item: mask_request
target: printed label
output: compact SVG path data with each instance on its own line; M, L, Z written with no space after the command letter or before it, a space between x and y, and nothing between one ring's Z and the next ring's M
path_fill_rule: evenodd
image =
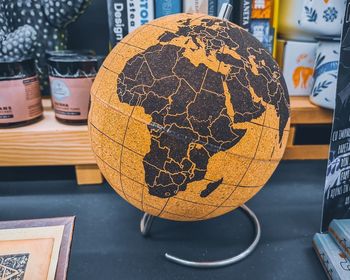
M199 13L208 14L208 1L204 0L185 0L187 1L183 1L183 9L185 13Z
M5 124L26 121L33 119L42 115L43 111L43 106L42 108L40 89L38 79L36 76L24 79L0 81L0 123Z
M110 36L110 43L111 47L113 47L125 37L128 33L128 25L127 4L127 0L107 0L108 10L108 16Z
M133 31L140 26L147 23L152 20L154 19L154 10L153 1L149 0L138 0L140 1L133 0L129 0L127 1L128 5L127 9L128 13L128 27L129 33Z
M51 90L55 113L58 118L69 120L87 120L90 100L90 92L92 84L94 80L94 77L74 78L59 78L50 76L50 82Z

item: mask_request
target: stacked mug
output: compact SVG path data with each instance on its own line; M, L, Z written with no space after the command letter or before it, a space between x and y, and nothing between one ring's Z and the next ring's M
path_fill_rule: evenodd
M283 67L286 80L290 95L310 95L311 102L324 108L334 109L335 105L335 100L338 68L340 53L340 39L346 4L346 0L281 0L279 34L281 38L285 39L285 45Z

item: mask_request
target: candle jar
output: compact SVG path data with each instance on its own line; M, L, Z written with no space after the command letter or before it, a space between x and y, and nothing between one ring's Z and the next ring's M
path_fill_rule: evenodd
M50 85L52 100L56 118L59 121L68 124L86 124L87 120L90 102L90 90L97 72L97 60L95 56L76 54L77 55L61 56L53 56L48 58L48 64Z
M30 124L41 119L43 115L43 109L42 105L39 81L36 72L34 59L30 58L28 58L21 60L4 60L0 59L0 127L12 127Z

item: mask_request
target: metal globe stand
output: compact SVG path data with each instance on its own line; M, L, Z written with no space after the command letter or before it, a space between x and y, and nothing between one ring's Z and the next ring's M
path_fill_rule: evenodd
M255 231L255 237L253 241L249 246L249 247L239 254L235 256L226 259L215 261L193 261L177 257L167 253L165 253L165 258L170 261L184 266L198 268L218 268L234 264L244 259L250 255L254 251L258 244L260 240L261 236L261 229L259 221L254 212L249 208L245 205L239 206L243 211L250 219L253 222ZM151 229L153 221L155 217L149 214L145 213L142 218L140 224L140 229L143 236L147 236Z
M240 207L243 211L250 219L253 222L255 230L255 237L253 241L248 248L239 254L230 258L225 259L216 261L200 261L202 262L193 261L181 258L165 253L165 258L170 261L184 266L196 268L218 268L234 264L246 258L254 251L258 244L260 240L261 236L261 229L259 221L254 212L244 204ZM154 218L152 215L145 213L142 218L140 224L140 229L143 236L147 236L151 229ZM224 20L228 20L232 12L232 5L224 3L221 8L218 17Z

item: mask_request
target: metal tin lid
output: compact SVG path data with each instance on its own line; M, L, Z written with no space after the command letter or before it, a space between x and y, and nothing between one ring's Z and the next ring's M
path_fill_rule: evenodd
M97 64L97 59L95 56L79 54L64 56L53 56L48 58L48 67L50 76L59 77L75 78L95 76L97 72L98 68Z
M87 49L79 50L74 50L69 49L65 50L47 50L45 53L45 55L46 59L47 59L54 56L68 56L85 55L89 55L93 56L96 55L95 51Z
M31 77L36 75L36 71L35 62L33 58L25 58L18 60L10 59L6 59L0 58L0 80L22 79L24 78Z

